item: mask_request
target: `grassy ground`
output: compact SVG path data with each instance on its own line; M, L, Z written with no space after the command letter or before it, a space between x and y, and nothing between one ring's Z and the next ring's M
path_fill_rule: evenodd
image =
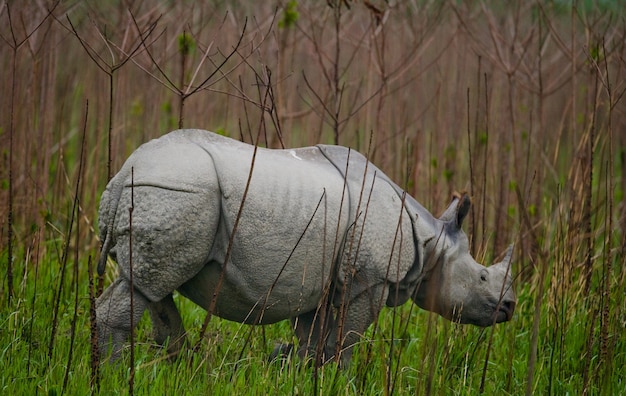
M347 2L277 1L258 6L234 0L209 4L149 1L129 5L124 2L11 2L0 5L0 93L0 259L3 276L0 291L0 389L3 394L233 394L572 394L626 394L626 273L623 260L626 243L626 105L626 27L620 2L398 2ZM98 259L97 204L107 181L137 146L180 126L210 129L250 142L261 130L261 144L275 148L334 142L358 149L437 215L455 190L469 190L475 202L466 227L474 256L487 264L510 243L515 242L514 268L518 305L513 321L487 330L453 324L410 305L385 310L364 336L350 369L338 370L333 364L316 369L299 361L267 362L276 341L294 341L288 322L257 328L212 318L201 348L171 363L152 343L149 320L140 322L135 338L133 369L129 352L118 366L92 367L90 340L90 291L89 262ZM188 301L176 297L192 344L196 343L206 313ZM111 283L116 269L109 267L103 286Z
M524 394L532 334L533 297L529 288L520 290L520 304L514 322L488 330L452 324L408 305L394 310L386 309L379 319L377 335L370 330L361 343L352 366L348 370L338 371L334 365L324 366L316 375L313 368L298 361L269 362L267 358L276 341L290 341L292 337L288 322L259 328L216 319L212 321L200 351L193 354L189 348L178 361L171 362L152 343L147 319L140 325L136 336L134 388L136 394L172 393L187 394L257 394L262 393L283 394L379 394L388 391L395 394L429 393L458 394L476 394L483 384L485 393ZM90 361L88 299L82 298L75 313L73 298L62 302L58 332L51 357L49 348L52 301L44 301L50 293L40 292L33 311L31 301L25 301L7 316L3 316L3 373L0 385L4 392L15 394L31 393L54 394L85 394L92 391ZM584 387L585 374L595 376L594 370L603 370L602 381L590 384L590 393L620 394L625 388L621 367L626 358L624 335L611 333L613 349L604 368L596 362L602 357L595 355L590 367L584 357L588 351L589 313L580 305L567 312L568 330L560 333L551 319L556 316L545 304L541 311L539 358L532 390L532 394L579 394ZM129 388L128 352L120 366L101 366L99 388L102 394L126 394ZM180 301L187 329L199 329L205 312L186 301ZM40 288L57 283L42 276ZM490 341L491 349L485 372L485 359ZM192 331L190 337L197 336L197 331Z

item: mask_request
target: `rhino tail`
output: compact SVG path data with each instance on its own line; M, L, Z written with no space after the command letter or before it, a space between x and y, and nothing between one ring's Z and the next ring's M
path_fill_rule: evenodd
M101 226L105 226L101 230L101 238L102 244L97 269L98 275L102 276L105 272L108 255L114 245L113 230L117 210L124 186L124 182L130 172L125 165L120 171L110 182L102 196L101 209L100 218ZM102 211L102 204L106 205L105 210Z
M108 232L102 245L100 256L97 267L97 271L99 276L103 275L105 271L108 256L109 250L110 252L112 240L110 231Z

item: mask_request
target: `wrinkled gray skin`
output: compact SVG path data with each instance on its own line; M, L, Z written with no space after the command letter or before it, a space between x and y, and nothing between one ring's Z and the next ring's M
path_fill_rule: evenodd
M384 306L399 306L410 298L419 306L456 322L485 326L510 320L516 304L509 273L511 250L503 262L487 268L477 263L469 254L467 237L460 227L471 206L468 195L456 196L442 216L437 219L358 153L337 145L281 150L258 149L246 198L234 236L228 262L225 258L253 161L254 146L201 130L178 130L145 144L135 151L103 192L99 210L102 248L98 271L103 274L108 254L119 264L120 277L97 300L97 321L101 351L112 348L112 359L117 359L130 332L130 295L134 296L133 323L138 323L146 307L152 316L157 343L164 344L169 338L168 349L173 355L181 348L185 332L171 293L176 291L208 310L222 272L223 278L213 313L223 318L248 324L267 324L290 318L299 342L299 354L304 357L321 351L320 361L327 361L340 353L341 363L350 361L351 349ZM131 198L134 203L132 214L132 251L133 289L129 286L131 239L130 215Z

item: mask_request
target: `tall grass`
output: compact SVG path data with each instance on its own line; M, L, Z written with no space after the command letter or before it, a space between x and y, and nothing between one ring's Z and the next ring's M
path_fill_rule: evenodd
M468 227L473 254L482 262L492 262L509 243L515 242L514 269L519 302L514 321L488 330L454 325L409 305L385 311L358 347L355 364L346 372L324 365L313 382L312 368L292 362L265 362L275 340L292 340L288 322L262 328L238 325L214 318L203 328L204 311L178 298L187 330L204 335L202 349L171 363L151 347L150 326L142 321L136 333L134 390L141 394L150 391L197 393L247 392L254 393L435 393L618 394L626 391L622 369L626 361L626 273L624 266L626 239L626 105L626 28L623 10L613 2L410 2L282 1L259 4L234 0L227 2L4 2L0 7L0 93L0 259L3 277L0 289L0 388L4 392L127 393L129 373L118 367L90 367L89 294L97 280L89 276L88 264L98 256L97 204L106 183L136 146L180 126L208 129L270 147L291 147L321 143L339 143L369 154L372 161L437 215L455 190L471 191L474 203ZM115 269L109 268L103 284L110 283Z

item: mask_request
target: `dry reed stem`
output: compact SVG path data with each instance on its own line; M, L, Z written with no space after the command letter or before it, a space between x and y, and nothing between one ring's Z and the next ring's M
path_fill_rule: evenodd
M74 284L74 313L71 325L70 345L67 359L66 368L63 381L62 390L65 390L68 384L69 377L72 364L75 336L76 338L76 325L78 317L79 293L78 271L79 267L79 243L76 242L74 249L74 279L72 283ZM79 166L76 180L74 204L74 209L77 219L80 209L80 202L83 195L83 187L84 183L82 183L85 160L87 126L89 111L89 104L87 100L85 106L83 126L80 147ZM76 236L80 235L80 218L76 222ZM67 240L69 242L71 235L71 224ZM65 246L65 251L69 251L69 244ZM51 337L51 347L54 337L54 332ZM59 287L59 297L61 292L61 284ZM50 354L52 349L50 347Z

